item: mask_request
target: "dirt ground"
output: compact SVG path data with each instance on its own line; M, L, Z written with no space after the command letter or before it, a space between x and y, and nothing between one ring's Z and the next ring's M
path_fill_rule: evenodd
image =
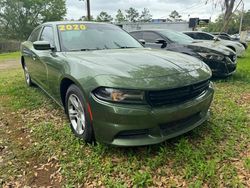
M12 69L16 69L20 68L20 65L19 60L1 60L0 63L0 72L1 70Z
M13 166L17 165L15 157L13 158L14 153L19 152L28 148L30 144L34 144L32 140L29 132L25 126L22 126L26 123L25 116L28 112L25 111L11 112L0 104L0 127L2 135L0 139L0 168L6 165ZM56 158L51 158L43 164L39 164L34 156L34 159L25 163L22 167L17 167L19 173L15 176L9 177L10 181L8 182L3 182L0 178L0 188L25 187L27 184L36 187L61 187L60 185L61 177L59 172L60 168L58 165ZM11 59L7 60L0 60L0 75L1 71L5 71L16 69L21 69L20 65L19 60L15 59ZM13 148L9 148L9 146L12 146L15 145L15 151L13 154ZM6 146L5 142L9 143ZM62 118L64 116L60 114ZM1 102L1 95L0 100ZM15 126L15 128L12 127Z

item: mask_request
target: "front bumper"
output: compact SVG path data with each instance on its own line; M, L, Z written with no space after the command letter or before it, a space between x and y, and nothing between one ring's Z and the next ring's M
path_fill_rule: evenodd
M236 73L237 64L237 60L235 59L234 61L233 59L229 57L225 57L224 60L220 61L212 60L203 59L204 62L209 66L212 71L213 76L216 77L226 77L232 75L235 71Z
M122 146L137 146L155 144L159 143L187 132L202 124L209 116L209 108L213 98L214 91L211 85L203 94L191 100L181 104L168 106L156 107L152 107L148 105L137 105L115 104L102 101L92 95L90 99L90 104L92 108L93 120L93 126L95 133L96 140L102 142L113 145Z
M243 47L237 47L236 50L237 57L242 57L245 51L245 47L241 46Z

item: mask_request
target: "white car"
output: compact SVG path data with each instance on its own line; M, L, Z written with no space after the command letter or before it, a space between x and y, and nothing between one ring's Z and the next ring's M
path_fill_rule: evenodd
M236 41L230 41L221 39L211 34L206 32L196 31L189 31L185 32L182 32L185 34L196 40L202 41L203 42L214 43L225 46L231 49L236 52L236 53L238 57L242 56L245 50L244 46L240 43Z

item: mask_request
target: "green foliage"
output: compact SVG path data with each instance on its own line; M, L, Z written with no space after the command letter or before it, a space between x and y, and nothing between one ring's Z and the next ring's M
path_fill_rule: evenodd
M139 18L139 14L138 10L135 9L131 7L127 10L125 10L126 14L126 19L130 22L137 22Z
M145 8L144 8L140 16L139 21L144 22L150 22L152 19L152 15L150 13L149 9Z
M244 12L243 18L242 29L245 30L250 30L250 10L246 11L248 12Z
M122 9L118 9L116 16L116 17L115 21L119 23L122 22L126 21L126 18L121 10Z
M81 21L89 21L87 16L83 16L78 20ZM90 17L90 21L95 21L94 17L91 15Z
M15 52L11 53L6 53L0 54L0 61L11 59L16 59L20 58L21 54L20 56L20 52Z
M239 32L240 19L241 17L240 12L235 12L237 13L233 13L230 20L228 24L228 27L227 32L230 34L234 34ZM214 21L216 22L211 22L205 30L205 31L212 32L220 32L222 29L224 25L224 14L222 14ZM242 30L246 30L250 29L250 10L246 11L248 12L244 12L243 19Z
M51 21L55 21L62 20L64 15L66 14L66 9L65 0L10 0L12 1L6 0L0 0L0 24L1 26L0 35L5 38L18 39L22 40L27 38L33 29L38 25L44 22Z
M169 16L170 20L174 22L177 22L182 21L181 17L182 17L175 9L174 12L173 10Z
M99 22L111 22L113 19L111 15L110 15L106 12L103 11L97 16L96 21Z

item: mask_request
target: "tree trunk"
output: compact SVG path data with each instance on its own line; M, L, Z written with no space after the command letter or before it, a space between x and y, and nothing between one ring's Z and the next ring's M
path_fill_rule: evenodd
M224 17L224 21L225 25L224 28L224 32L227 32L228 31L228 27L229 21L233 11L235 0L224 0L225 12Z

